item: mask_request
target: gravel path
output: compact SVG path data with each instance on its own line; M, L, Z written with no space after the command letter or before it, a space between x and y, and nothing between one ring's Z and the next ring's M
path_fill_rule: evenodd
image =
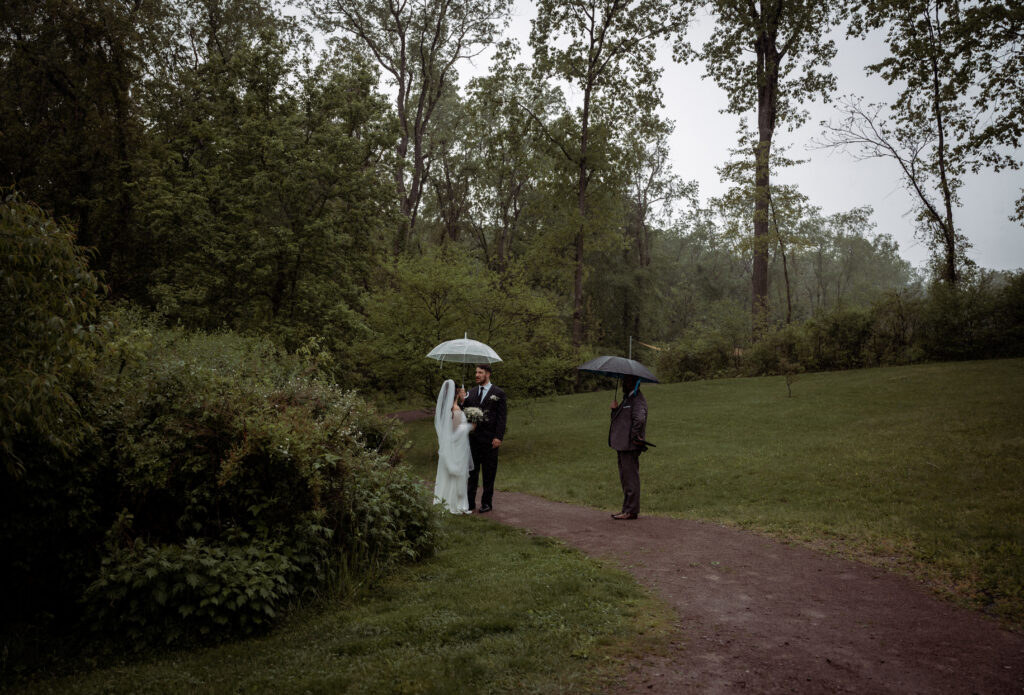
M871 567L712 524L647 516L635 521L615 521L604 511L553 502L532 496L497 491L493 511L484 518L554 538L623 567L675 609L678 616L677 630L666 653L640 658L617 693L893 693L1024 693L1024 635L1009 632L983 615L945 603L907 579Z

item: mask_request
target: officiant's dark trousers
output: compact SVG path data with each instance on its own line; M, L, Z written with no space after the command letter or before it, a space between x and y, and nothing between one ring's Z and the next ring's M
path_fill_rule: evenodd
M468 482L468 497L470 509L474 509L476 505L476 496L479 484L479 480L482 470L483 482L483 490L481 500L481 507L492 505L494 486L498 461L498 450L492 446L490 441L481 442L471 437L470 442L471 453L475 468L470 472Z
M639 468L640 451L634 450L632 451L618 451L618 465L620 481L624 496L622 513L633 514L639 514L640 485Z

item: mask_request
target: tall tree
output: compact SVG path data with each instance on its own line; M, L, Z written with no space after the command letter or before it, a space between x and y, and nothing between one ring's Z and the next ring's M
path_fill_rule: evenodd
M296 22L277 13L270 1L211 0L201 5L182 6L176 15L174 36L154 68L147 96L152 151L141 182L140 210L153 255L152 301L165 313L191 326L267 331L293 350L314 334L328 339L328 346L343 352L346 335L360 329L359 305L394 213L385 168L394 132L384 97L376 92L377 74L358 56L330 56L308 70L302 48L307 39Z
M738 129L739 145L730 151L732 158L716 169L723 182L729 182L732 186L723 195L712 199L709 203L718 213L723 223L723 232L736 247L756 261L758 246L762 247L766 257L765 274L769 275L768 260L774 250L782 261L784 287L787 307L786 322L791 320L792 292L788 269L790 247L801 243L792 231L806 204L806 199L794 186L774 185L769 188L767 201L768 229L760 239L749 234L750 223L756 213L756 203L761 192L757 186L759 134L748 132L746 120L742 119ZM778 173L782 168L802 163L785 156L786 148L773 147L769 155L768 170ZM766 302L763 313L753 313L755 333L759 328L757 321L764 323L771 314L771 308Z
M424 214L421 223L429 221L437 226L437 232L428 232L440 242L459 242L474 224L473 193L476 181L480 174L480 161L473 151L472 141L474 128L466 105L457 92L456 85L450 85L432 120L430 134L433 162L429 172L428 185L425 191Z
M965 255L970 243L954 224L953 208L960 204L957 192L962 183L960 175L965 169L962 160L954 156L947 138L939 136L935 120L926 113L917 113L914 119L902 122L902 116L897 115L895 125L881 115L885 107L877 104L865 104L862 99L851 97L842 100L839 108L842 118L838 123L829 122L823 123L826 130L821 141L822 145L848 151L857 158L890 158L898 164L904 184L915 200L917 211L917 234L930 249L938 278L951 285L956 285L969 261Z
M544 77L566 81L578 91L581 102L575 112L572 140L551 134L564 156L575 167L577 220L573 243L574 262L572 326L572 345L579 349L584 339L584 253L590 218L588 190L595 174L601 174L602 152L614 124L632 114L650 114L661 104L661 94L656 82L661 71L653 66L657 40L684 29L692 9L667 0L539 0L530 38L538 74ZM603 128L595 128L595 121L601 122Z
M514 61L519 49L515 43L506 41L500 45L488 74L469 82L466 98L467 114L471 128L468 150L477 160L474 195L476 216L472 230L475 244L490 267L503 269L519 254L526 235L524 216L529 217L526 207L537 200L536 190L544 169L550 165L538 140L539 131L533 115L542 123L549 123L563 105L560 92L534 77L530 68Z
M825 145L852 149L857 156L893 158L899 164L905 182L917 201L919 233L932 250L939 279L955 287L969 262L964 253L970 244L956 226L953 209L959 205L957 192L967 167L978 158L976 150L965 145L983 116L983 109L972 109L967 95L974 81L971 63L960 56L956 40L963 20L960 0L873 0L860 6L853 16L850 33L858 37L881 29L891 55L879 62L865 69L900 87L899 96L889 109L891 121L882 116L883 108L852 97L842 103L843 118L839 124L827 126Z
M660 224L665 227L670 225L673 206L682 198L696 199L697 182L682 182L672 171L668 141L673 128L673 123L656 118L638 128L630 129L625 138L622 162L628 177L629 215L626 226L627 237L640 267L650 266L652 259L652 228Z
M492 43L507 19L512 0L304 0L312 13L326 30L340 29L373 57L386 74L395 93L394 102L400 126L392 172L400 206L401 220L394 244L396 252L404 249L414 231L431 164L428 130L431 118L448 88L455 83L457 62L475 56Z
M611 257L612 262L607 273L599 272L594 285L615 287L613 293L605 292L604 297L598 304L605 308L615 307L619 314L618 321L606 321L604 333L612 344L627 345L629 335L648 340L655 340L657 320L666 278L660 277L655 262L662 250L660 245L667 230L671 229L678 205L685 200L696 206L697 186L696 181L684 182L672 172L668 144L672 123L656 117L634 125L625 132L618 160L625 214L622 224L622 244Z
M782 122L793 128L807 117L798 105L820 95L825 101L835 86L835 76L825 71L835 54L834 42L826 39L827 33L839 19L836 5L815 0L712 0L711 7L717 19L713 34L698 54L705 63L708 73L728 95L728 112L743 115L756 108L758 141L752 154L756 165L753 228L752 310L756 332L767 317L769 240L769 210L771 191L771 154L777 126ZM688 47L681 42L677 46L677 56L689 58Z
M981 0L963 10L963 22L956 29L957 52L974 73L977 87L972 103L974 109L985 114L985 118L969 136L966 146L981 154L980 161L999 170L1005 168L1020 169L1020 157L1016 154L1024 134L1024 81L1020 77L1024 72L1024 3L1019 0ZM1024 195L1018 199L1015 218L1024 224ZM978 169L977 163L971 168Z
M94 266L105 271L115 293L124 293L135 277L130 266L132 246L134 159L143 127L132 96L140 84L146 56L145 36L140 27L154 24L163 4L101 0L87 3L52 0L11 0L0 5L0 186L16 186L25 196L60 218L68 218L74 223L79 244L97 249Z

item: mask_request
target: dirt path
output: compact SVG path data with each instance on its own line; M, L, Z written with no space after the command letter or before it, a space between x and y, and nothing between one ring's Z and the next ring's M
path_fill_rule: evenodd
M494 511L485 518L558 539L591 555L618 563L675 608L678 615L677 632L666 654L641 658L619 691L623 693L893 693L1024 693L1024 635L1010 633L982 615L942 602L908 580L873 568L712 524L647 516L631 522L613 521L607 512L552 502L528 495L497 492Z

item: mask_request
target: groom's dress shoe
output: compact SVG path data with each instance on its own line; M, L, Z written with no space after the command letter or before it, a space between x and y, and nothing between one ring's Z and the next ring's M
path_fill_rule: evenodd
M479 509L479 513L486 513L491 511L493 506L489 505L482 505Z
M634 513L621 513L617 514L613 514L612 518L616 520L636 520L638 517L638 515Z

